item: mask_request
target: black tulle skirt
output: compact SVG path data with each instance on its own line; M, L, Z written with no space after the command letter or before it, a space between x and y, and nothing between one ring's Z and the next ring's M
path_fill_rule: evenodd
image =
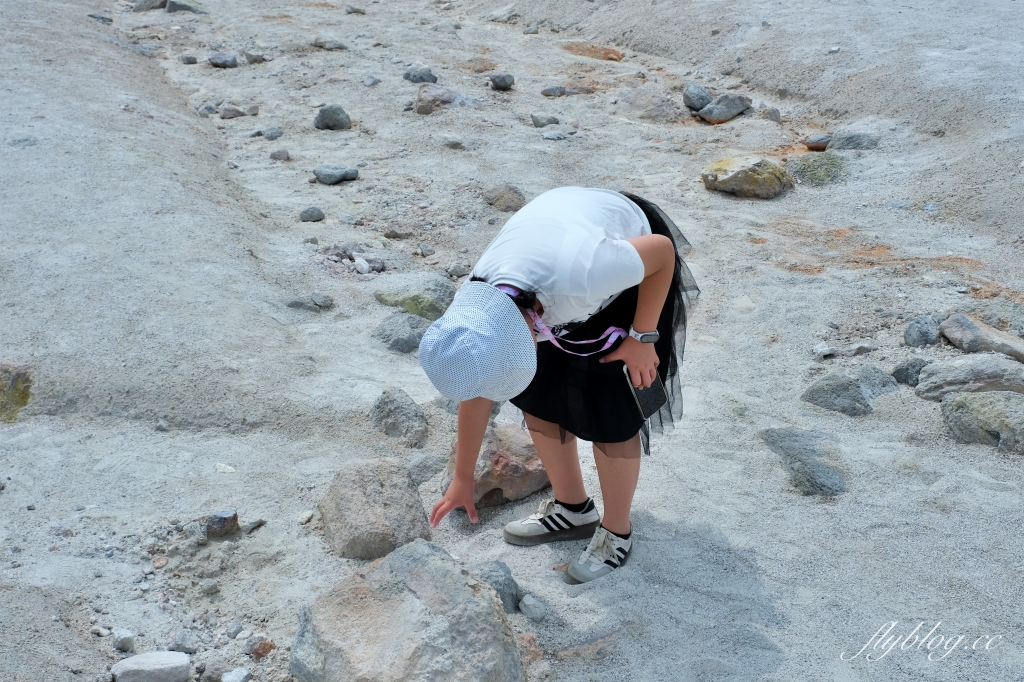
M677 253L672 285L657 326L661 339L654 345L660 362L658 371L666 387L669 402L646 422L640 413L620 362L601 364L599 358L617 349L621 339L605 353L581 357L564 352L549 342L538 342L537 373L528 388L510 402L524 412L528 427L549 437L559 437L564 443L567 433L591 442L609 457L633 457L640 449L623 445L639 438L644 453L649 453L650 432L661 433L682 416L682 398L678 376L685 346L686 325L690 308L700 291L682 258L690 251L690 244L667 215L656 205L632 194L622 193L644 212L654 233L669 237L675 245ZM621 292L609 305L562 337L571 340L596 339L611 325L629 330L635 316L639 285ZM602 342L593 347L575 346L577 352L588 352L602 346Z

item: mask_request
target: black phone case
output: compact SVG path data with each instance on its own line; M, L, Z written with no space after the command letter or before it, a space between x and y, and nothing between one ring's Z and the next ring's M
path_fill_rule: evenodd
M628 371L627 367L623 365L626 380L629 387L632 392L639 410L646 421L661 409L667 402L667 393L659 374L656 379L648 389L638 389L633 386Z

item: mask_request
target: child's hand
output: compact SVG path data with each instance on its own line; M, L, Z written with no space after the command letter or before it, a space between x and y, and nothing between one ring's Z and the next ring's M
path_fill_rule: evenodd
M449 486L444 496L434 505L430 517L430 524L432 528L436 528L440 521L451 511L459 507L465 508L471 522L475 524L479 521L474 502L474 480L470 477L467 481L456 477Z

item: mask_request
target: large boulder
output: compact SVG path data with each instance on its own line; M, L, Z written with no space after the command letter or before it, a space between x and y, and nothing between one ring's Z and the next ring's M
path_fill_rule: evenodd
M860 416L872 413L874 400L881 395L897 390L897 382L893 377L877 366L868 365L860 367L832 373L815 381L801 396L802 400L826 409L840 412L852 416Z
M401 439L408 447L415 447L423 441L427 433L427 422L421 409L406 392L398 388L388 388L381 395L374 404L369 414L371 421L382 429L385 435Z
M968 393L992 391L1010 391L1024 394L1024 364L999 355L981 355L964 357L949 361L931 363L922 368L916 390L918 396L925 399L939 401L948 393Z
M707 189L731 193L737 196L767 199L773 198L794 187L794 179L786 170L769 161L755 157L739 157L722 159L702 169L701 177Z
M942 399L942 413L946 424L959 441L967 443L980 443L995 446L1002 451L1024 455L1024 394L1006 391L948 394Z
M794 177L802 183L814 186L820 186L837 181L842 177L845 164L844 160L840 155L830 152L810 153L790 159L786 164L786 168Z
M404 309L408 313L419 316L431 321L438 319L453 301L456 291L454 284L448 279L435 274L417 274L411 275L395 275L378 281L382 288L374 292L375 298L383 304Z
M759 435L772 451L779 455L789 474L791 483L804 495L817 495L831 497L847 491L846 474L839 465L838 447L822 433L790 427L762 430Z
M325 539L332 551L340 557L358 559L376 559L418 538L430 539L430 529L423 506L405 463L397 458L380 458L372 460L356 460L343 463L319 506L324 525Z
M752 98L742 95L728 93L717 97L696 113L699 117L712 124L720 124L738 116L751 106Z
M516 424L504 423L487 429L482 443L474 474L474 500L477 507L495 506L511 501L521 499L550 486L550 482L528 433ZM443 488L447 489L454 477L456 443L453 441L451 456L445 472Z
M358 680L381 682L429 681L522 682L525 678L516 642L498 596L493 589L464 569L441 548L420 539L396 550L365 572L354 573L300 612L298 633L290 654L289 671L299 682L351 682Z
M190 657L184 653L168 651L162 651L137 655L120 661L114 664L110 670L114 682L189 682L190 676Z
M939 327L940 332L951 344L968 353L990 351L1009 356L1020 362L1024 362L1024 339L990 326L975 317L957 313L946 319Z

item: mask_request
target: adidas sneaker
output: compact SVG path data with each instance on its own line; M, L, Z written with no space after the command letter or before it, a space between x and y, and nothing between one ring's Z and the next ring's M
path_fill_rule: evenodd
M529 546L559 541L584 539L592 535L599 526L600 518L593 501L588 499L586 507L580 512L572 512L553 500L547 500L540 505L537 512L524 519L511 522L504 527L504 540L512 545Z
M604 527L599 527L592 538L588 546L577 560L571 562L563 575L563 580L570 584L579 584L591 581L604 576L625 564L630 556L632 545L632 538L624 539L608 531Z

